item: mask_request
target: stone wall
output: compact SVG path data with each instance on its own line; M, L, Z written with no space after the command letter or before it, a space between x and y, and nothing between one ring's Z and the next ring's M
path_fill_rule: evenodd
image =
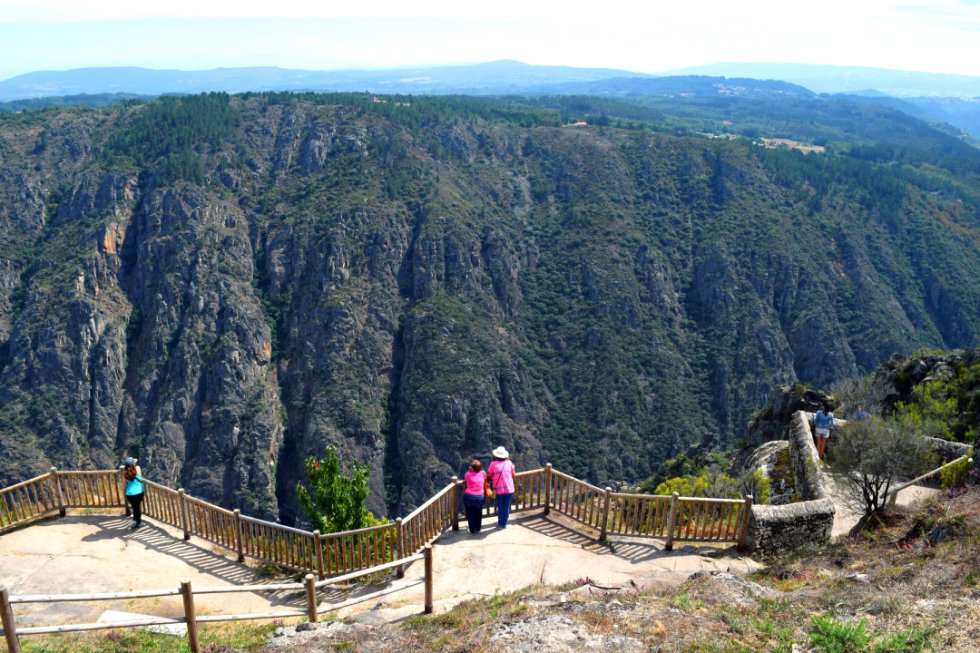
M810 423L813 415L798 410L792 418L789 430L789 449L797 491L803 501L785 505L754 505L750 516L747 544L749 550L764 557L795 550L823 545L830 541L835 515L835 506L819 472L817 451L813 439Z
M970 455L972 450L971 446L967 444L929 437L924 439L926 439L930 448L939 454L942 463L946 463L966 455Z

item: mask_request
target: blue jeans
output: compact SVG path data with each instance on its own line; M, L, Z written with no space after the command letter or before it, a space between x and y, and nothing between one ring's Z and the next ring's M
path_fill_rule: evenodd
M506 527L509 518L511 505L513 497L513 493L496 493L496 503L497 511L498 527L502 528Z
M483 512L485 505L485 497L482 495L463 494L463 501L468 524L469 532L474 534L480 532L482 524Z

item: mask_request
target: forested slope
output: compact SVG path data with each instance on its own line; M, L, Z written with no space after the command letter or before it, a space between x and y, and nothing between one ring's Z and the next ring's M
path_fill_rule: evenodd
M918 125L905 149L893 145L816 156L645 128L634 107L622 106L623 126L562 127L569 106L490 99L215 94L96 109L56 109L0 117L0 483L20 480L48 467L111 466L123 452L138 455L149 477L250 512L292 519L302 458L337 443L343 456L372 465L373 508L393 516L422 501L475 455L504 443L521 468L547 463L597 482L638 479L692 441L732 442L778 384L803 381L816 385L869 370L893 352L978 345L980 337L980 155Z

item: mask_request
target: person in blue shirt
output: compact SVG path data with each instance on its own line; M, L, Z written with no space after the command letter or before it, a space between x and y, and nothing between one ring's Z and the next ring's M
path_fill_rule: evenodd
M824 459L828 439L830 434L830 428L834 426L834 416L830 409L829 404L824 402L822 408L816 412L814 419L816 434L816 440L818 455L820 459Z
M125 467L124 472L124 477L126 481L125 490L126 499L132 508L133 516L133 529L139 528L142 523L141 505L144 497L144 487L142 481L141 470L137 463L137 459L129 457L124 460Z

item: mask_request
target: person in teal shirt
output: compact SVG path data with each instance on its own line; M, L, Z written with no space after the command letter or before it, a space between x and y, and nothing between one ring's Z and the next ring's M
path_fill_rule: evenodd
M125 469L123 474L126 481L125 490L126 499L132 508L133 516L133 529L139 528L142 523L141 505L144 497L144 490L143 481L137 459L129 457L124 460Z

